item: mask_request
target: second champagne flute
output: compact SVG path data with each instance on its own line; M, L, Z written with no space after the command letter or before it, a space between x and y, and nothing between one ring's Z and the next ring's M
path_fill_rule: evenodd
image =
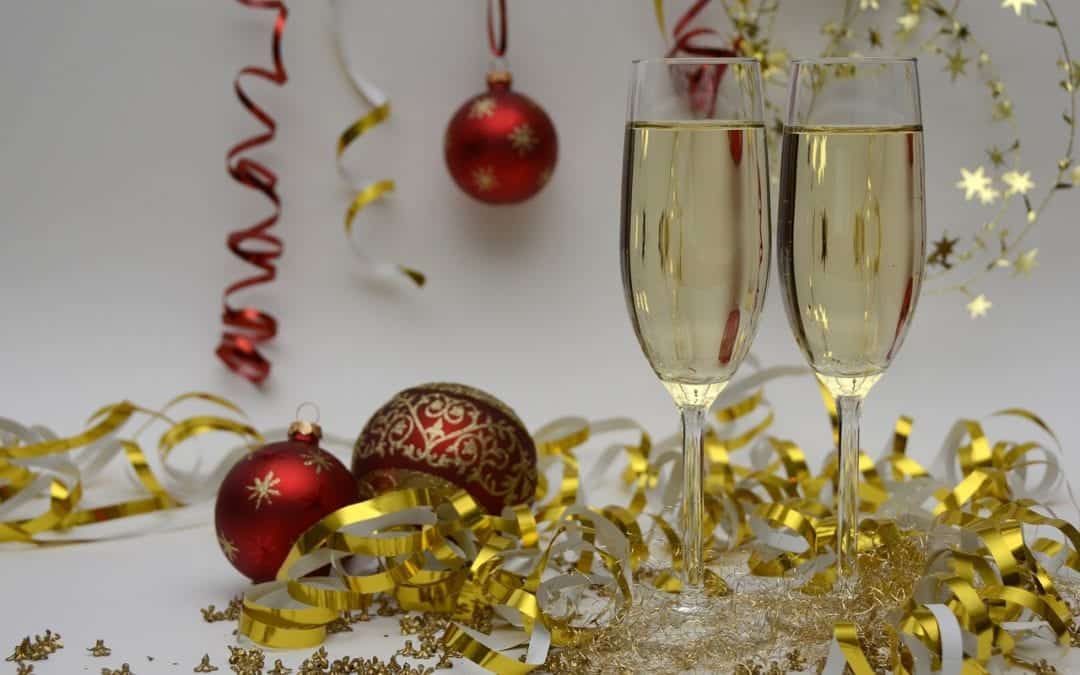
M859 457L859 423L862 401L892 362L903 342L918 297L924 266L925 215L922 129L917 71L915 59L839 59L796 59L793 65L788 117L783 136L778 232L778 265L789 322L806 359L838 403L840 433L838 486L836 495L838 584L841 594L851 595L856 572Z
M714 618L702 588L704 575L704 457L702 433L707 412L746 355L754 335L765 295L770 257L770 219L767 162L760 71L755 59L660 59L637 61L633 66L624 157L621 236L622 277L628 310L640 345L654 371L671 394L681 414L683 433L683 486L682 517L683 586L676 609L681 615Z

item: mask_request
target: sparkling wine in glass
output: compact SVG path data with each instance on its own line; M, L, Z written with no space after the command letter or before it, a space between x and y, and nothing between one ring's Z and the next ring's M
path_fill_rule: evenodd
M840 430L839 477L836 499L838 567L841 593L851 593L855 582L857 553L859 419L863 399L888 368L902 345L917 301L924 270L925 217L923 143L917 70L915 59L808 59L794 60L788 114L783 134L778 233L778 265L787 315L798 344L817 376L838 402Z
M683 435L683 495L681 513L684 567L678 610L687 614L699 613L708 605L702 589L704 571L703 546L703 428L707 412L749 351L764 301L770 261L770 216L766 144L758 63L752 59L661 59L637 61L633 65L625 146L620 249L623 284L629 314L642 351L681 412Z

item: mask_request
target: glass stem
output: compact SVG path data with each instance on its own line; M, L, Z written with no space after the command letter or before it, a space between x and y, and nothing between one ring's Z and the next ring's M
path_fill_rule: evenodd
M699 589L703 586L704 568L703 550L704 546L704 455L703 430L708 406L696 405L680 406L683 436L683 489L682 516L683 554L683 589Z
M859 430L862 402L862 396L838 396L840 446L839 451L839 466L838 489L836 503L837 525L837 559L838 579L842 588L849 587L855 578L857 570L858 498L859 464Z

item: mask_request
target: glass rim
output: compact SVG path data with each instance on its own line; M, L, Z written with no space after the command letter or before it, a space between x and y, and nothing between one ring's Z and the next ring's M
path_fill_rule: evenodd
M880 57L872 56L864 57L860 56L858 57L801 57L791 59L790 64L795 65L857 65L861 63L872 64L917 64L917 57Z
M743 64L761 64L755 57L735 57L652 57L633 59L630 64L635 65L662 64L675 65Z

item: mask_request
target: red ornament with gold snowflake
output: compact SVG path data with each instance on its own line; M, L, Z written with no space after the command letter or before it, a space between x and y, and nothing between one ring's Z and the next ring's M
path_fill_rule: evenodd
M451 119L445 134L445 157L450 174L461 189L478 200L492 204L514 203L526 200L538 192L549 181L557 159L558 147L556 131L547 113L528 97L511 90L511 75L505 71L496 71L488 74L488 90L466 101Z
M241 459L226 476L219 490L215 516L218 544L226 558L237 570L256 582L272 580L295 540L310 526L328 514L358 500L357 483L347 467L318 445L321 433L318 425L308 422L296 422L289 428L289 440L269 444Z

